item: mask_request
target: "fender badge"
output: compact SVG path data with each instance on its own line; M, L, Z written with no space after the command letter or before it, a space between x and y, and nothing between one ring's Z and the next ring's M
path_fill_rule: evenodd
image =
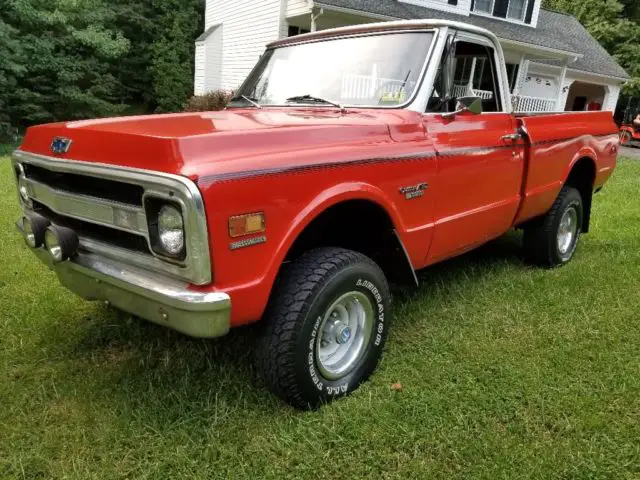
M400 193L404 195L405 199L409 200L417 198L424 196L424 192L429 186L427 182L423 182L416 185L403 187L399 189Z
M230 250L236 250L242 248L248 247L261 244L266 243L267 239L263 234L262 236L254 237L230 243Z
M68 152L72 144L72 140L67 138L61 137L54 137L52 141L50 146L52 153L57 154L63 154Z

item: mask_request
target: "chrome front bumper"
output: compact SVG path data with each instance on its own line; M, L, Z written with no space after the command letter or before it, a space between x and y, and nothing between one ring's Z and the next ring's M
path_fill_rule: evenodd
M223 336L228 332L230 323L231 301L227 294L220 292L205 293L189 290L187 284L135 267L89 253L80 253L71 260L55 263L49 253L43 248L31 249L38 258L56 273L62 285L86 300L97 300L106 302L117 308L157 324L171 328L190 336L204 338ZM22 233L21 225L17 224L18 230Z

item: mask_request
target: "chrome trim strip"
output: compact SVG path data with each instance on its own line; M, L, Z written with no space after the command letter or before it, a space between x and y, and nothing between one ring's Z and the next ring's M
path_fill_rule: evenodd
M188 280L185 276L184 268L179 265L168 263L159 258L151 255L151 253L146 254L119 247L90 238L79 236L80 249L98 254L104 257L122 261L131 265L163 272L177 278Z
M188 178L177 175L141 169L75 160L66 160L17 150L12 155L13 165L18 162L32 164L51 170L78 174L140 185L147 191L154 192L173 198L186 206L184 220L187 254L183 267L179 268L180 275L176 275L176 266L162 257L163 261L154 263L154 268L180 277L197 285L209 284L212 278L206 213L202 197L195 183Z
M53 188L44 184L25 177L30 194L30 198L44 205L52 210L57 214L124 231L144 236L148 235L146 216L144 210L130 205L90 196L73 194ZM137 228L127 228L116 224L114 216L114 207L134 214Z

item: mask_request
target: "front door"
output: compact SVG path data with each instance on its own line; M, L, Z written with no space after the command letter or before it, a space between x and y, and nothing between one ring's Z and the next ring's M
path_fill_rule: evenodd
M482 114L461 113L450 119L443 118L440 113L431 112L424 115L424 125L428 136L433 140L438 156L438 173L430 193L434 198L436 215L434 229L434 236L427 263L432 263L462 253L503 234L511 227L519 205L524 164L522 141L515 138L516 124L514 117L505 111L501 98L498 79L497 61L494 49L487 45L470 41L457 41L455 45L454 76L454 91L456 96L474 96L482 98L483 110ZM455 100L443 107L438 101L430 102L430 108L455 109Z

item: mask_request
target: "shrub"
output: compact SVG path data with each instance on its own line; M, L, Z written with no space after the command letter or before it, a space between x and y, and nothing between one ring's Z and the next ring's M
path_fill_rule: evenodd
M200 96L194 96L190 98L185 108L186 112L215 111L224 109L234 93L223 90L216 90Z

